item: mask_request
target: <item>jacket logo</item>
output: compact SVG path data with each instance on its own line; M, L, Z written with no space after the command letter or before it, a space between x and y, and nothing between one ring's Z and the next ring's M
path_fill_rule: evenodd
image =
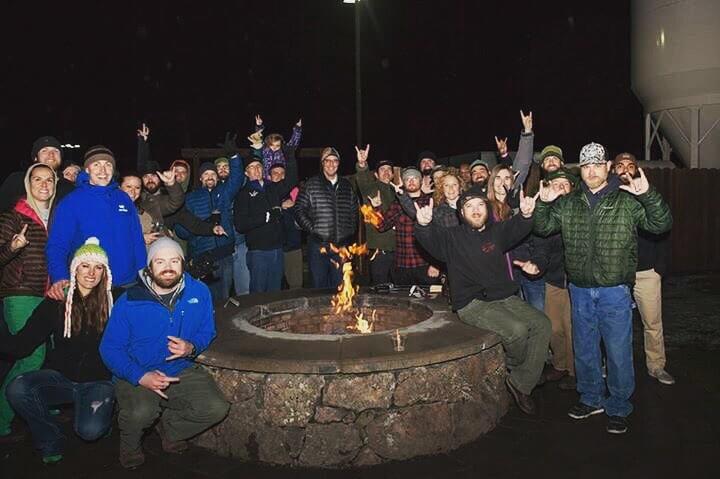
M487 242L481 245L481 249L484 253L488 254L495 250L495 244L491 242Z
M258 195L258 191L253 191L249 192L249 194L250 197L254 197Z
M118 212L125 213L129 212L125 205L123 204L119 204L118 207Z
M199 303L199 302L198 298L194 297L192 298L190 298L187 302L190 304L195 304Z

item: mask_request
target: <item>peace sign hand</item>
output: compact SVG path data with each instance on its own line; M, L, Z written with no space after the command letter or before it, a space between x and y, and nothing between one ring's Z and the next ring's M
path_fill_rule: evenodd
M28 224L23 224L21 231L13 236L10 242L10 249L12 252L16 252L25 247L30 243L26 238L26 233L28 228Z
M496 136L494 136L498 152L501 157L503 157L508 154L507 141L507 137L503 138L505 139L500 139Z
M531 110L526 116L522 110L520 110L520 114L522 123L524 128L524 133L531 133L533 128L533 115Z
M255 118L255 123L257 127L262 127L263 125L263 121L260 115L256 113Z
M629 181L629 185L622 185L618 188L637 196L646 193L649 189L649 183L641 167L637 169L640 175L638 178L632 178L627 172L623 176Z
M144 123L142 123L142 127L141 128L137 130L137 136L143 138L144 141L147 142L149 137L150 131L149 127Z

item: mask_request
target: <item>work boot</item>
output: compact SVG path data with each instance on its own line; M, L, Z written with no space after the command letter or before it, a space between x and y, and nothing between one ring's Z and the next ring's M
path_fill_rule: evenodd
M176 454L181 454L186 451L187 451L189 447L187 441L174 441L169 439L164 428L162 420L159 420L156 426L156 430L161 438L162 447L165 452Z
M536 409L535 404L533 400L530 395L525 394L515 388L512 384L508 375L506 379L506 385L514 400L519 409L524 413L530 415L536 415Z
M653 370L648 370L648 374L652 377L658 380L661 384L668 385L675 385L675 379L663 368Z
M144 453L143 453L141 448L133 450L127 450L122 448L121 446L119 454L119 461L123 468L128 469L132 469L136 468L140 466L144 463L145 459Z
M559 370L551 366L548 366L543 373L543 377L546 382L554 382L558 381L567 376L568 372L565 370Z

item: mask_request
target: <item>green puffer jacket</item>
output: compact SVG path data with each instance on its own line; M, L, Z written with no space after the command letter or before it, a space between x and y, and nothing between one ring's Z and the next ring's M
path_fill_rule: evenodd
M659 193L651 187L649 191L637 197L621 189L604 195L592 211L583 188L579 188L551 203L538 201L534 215L534 232L542 237L560 232L565 246L565 265L569 281L578 287L610 287L634 282L637 259L637 227L657 235L671 229L672 221L670 209Z

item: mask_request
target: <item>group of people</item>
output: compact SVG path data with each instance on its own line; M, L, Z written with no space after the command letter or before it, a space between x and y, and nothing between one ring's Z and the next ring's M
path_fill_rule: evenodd
M166 451L176 453L186 450L186 440L224 419L229 407L209 375L192 361L216 336L213 303L220 304L231 296L303 286L303 234L307 245L306 258L314 288L336 288L342 280L335 248L357 242L359 218L364 218L372 284L419 285L443 284L460 321L498 333L506 352L508 390L523 413L535 414L532 390L544 381L558 381L562 389L577 389L581 401L567 413L575 420L606 412L608 433L627 432L634 382L632 358L632 308L637 304L644 324L647 372L665 385L675 382L665 369L660 297L664 238L672 223L669 207L647 181L633 154L622 153L610 161L604 146L590 142L579 153L579 173L565 167L562 149L551 144L534 156L533 115L521 113L522 129L516 154L510 155L506 139L494 138L498 149L495 162L480 158L458 168L442 165L431 151L419 153L416 164L401 169L387 158L370 165L370 146L355 149L355 174L340 176L341 155L333 146L322 149L318 174L299 184L295 152L303 131L299 119L288 142L278 133L265 135L262 117L255 116L255 130L248 136L251 154L242 157L234 136L226 135L223 156L200 165L194 185L191 164L177 159L164 170L150 156L150 129L144 124L137 132L137 171L118 174L114 152L101 144L87 149L81 165L63 164L61 145L54 137L40 137L32 146L30 166L7 177L0 190L0 294L4 319L0 323L0 439L12 437L14 413L25 419L45 463L62 460L63 436L54 416L60 404L74 403L74 430L86 441L107 435L117 407L121 464L135 468L144 462L141 442L144 432L155 425Z

